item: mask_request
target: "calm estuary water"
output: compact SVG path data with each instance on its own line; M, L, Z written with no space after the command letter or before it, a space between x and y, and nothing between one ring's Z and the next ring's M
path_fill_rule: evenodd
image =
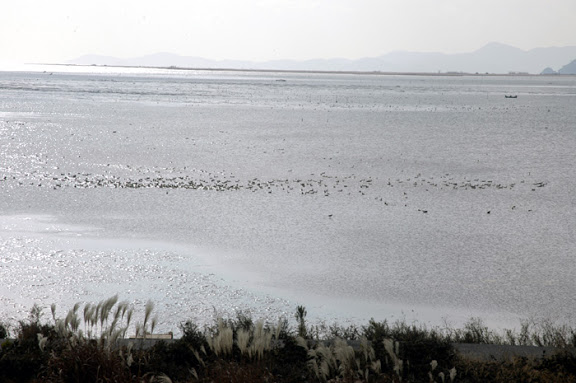
M530 76L441 77L187 71L50 67L44 72L0 72L0 318L23 319L34 302L46 307L55 302L62 314L78 301L96 302L116 294L142 308L147 299L154 300L162 331L177 330L178 323L190 318L203 322L241 310L263 319L291 318L297 304L306 305L311 319L364 324L371 316L378 320L404 318L430 324L459 323L475 315L494 325L517 326L519 319L540 318L574 322L576 276L576 77Z

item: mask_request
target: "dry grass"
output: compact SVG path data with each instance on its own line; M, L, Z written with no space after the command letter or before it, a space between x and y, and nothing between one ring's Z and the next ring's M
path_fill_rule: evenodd
M327 336L321 338L319 328L308 327L305 321L306 310L299 306L296 313L296 328L292 330L285 319L274 325L254 320L240 312L236 319L218 319L214 325L201 330L190 321L182 325L183 337L169 344L161 342L149 350L134 350L131 346L121 347L117 341L125 336L134 319L134 307L115 296L95 304L75 304L62 319L58 317L55 304L50 307L52 321L42 322L42 309L34 305L29 320L19 322L17 342L7 342L0 352L0 382L64 383L71 382L116 382L120 383L165 382L439 382L576 382L576 356L566 353L535 360L520 358L504 361L481 362L468 360L456 355L451 345L452 341L470 341L478 343L532 344L571 347L575 342L574 330L567 326L555 326L551 322L533 323L525 322L519 332L507 331L501 334L490 330L478 319L472 319L461 329L428 329L400 322L393 323L370 321L367 326L341 328L336 325L321 328ZM144 307L143 320L132 326L142 336L154 330L157 319L153 315L154 304L150 301ZM348 338L331 336L347 334ZM297 334L308 334L306 338Z

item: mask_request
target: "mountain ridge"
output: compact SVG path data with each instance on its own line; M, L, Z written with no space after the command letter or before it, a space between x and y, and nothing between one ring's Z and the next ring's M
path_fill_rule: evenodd
M328 71L391 72L414 72L445 73L449 72L505 74L510 72L537 74L542 72L544 68L559 68L576 59L576 46L535 48L527 51L505 44L493 42L471 52L451 54L436 52L395 51L379 56L356 59L335 58L327 59L292 60L286 59L255 62L244 60L213 60L195 56L182 56L174 53L160 52L138 57L123 59L109 56L85 55L69 61L68 64L87 65L170 67L217 69L293 70Z
M558 74L576 74L576 59L559 69Z

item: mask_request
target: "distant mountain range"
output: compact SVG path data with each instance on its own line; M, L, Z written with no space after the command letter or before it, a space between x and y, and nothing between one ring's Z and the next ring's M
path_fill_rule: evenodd
M564 66L557 72L560 74L576 74L576 59Z
M313 71L414 72L443 73L452 72L505 74L513 72L540 74L545 68L555 72L554 68L559 68L576 59L576 46L540 48L525 51L508 45L497 43L491 43L475 51L467 53L451 54L428 52L414 52L402 51L392 52L381 56L354 60L346 59L319 59L302 61L290 60L277 60L261 62L226 60L211 60L198 57L184 56L168 53L160 53L128 59L121 59L113 57L93 55L82 56L70 61L69 64L88 65L167 67L226 69L304 70Z

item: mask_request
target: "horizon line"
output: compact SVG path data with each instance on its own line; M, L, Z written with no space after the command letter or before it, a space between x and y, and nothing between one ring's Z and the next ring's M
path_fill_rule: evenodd
M153 69L191 71L240 72L286 73L321 74L375 75L389 76L396 75L421 76L445 76L449 77L466 76L575 76L570 74L562 74L558 73L550 74L539 74L524 72L494 73L486 72L482 73L478 72L450 71L427 72L377 71L352 71L346 70L342 71L334 70L317 70L295 69L268 69L246 68L234 68L218 67L214 68L206 67L191 67L169 66L125 65L91 64L59 63L24 63L24 65L39 65L54 66L77 67L116 68Z

